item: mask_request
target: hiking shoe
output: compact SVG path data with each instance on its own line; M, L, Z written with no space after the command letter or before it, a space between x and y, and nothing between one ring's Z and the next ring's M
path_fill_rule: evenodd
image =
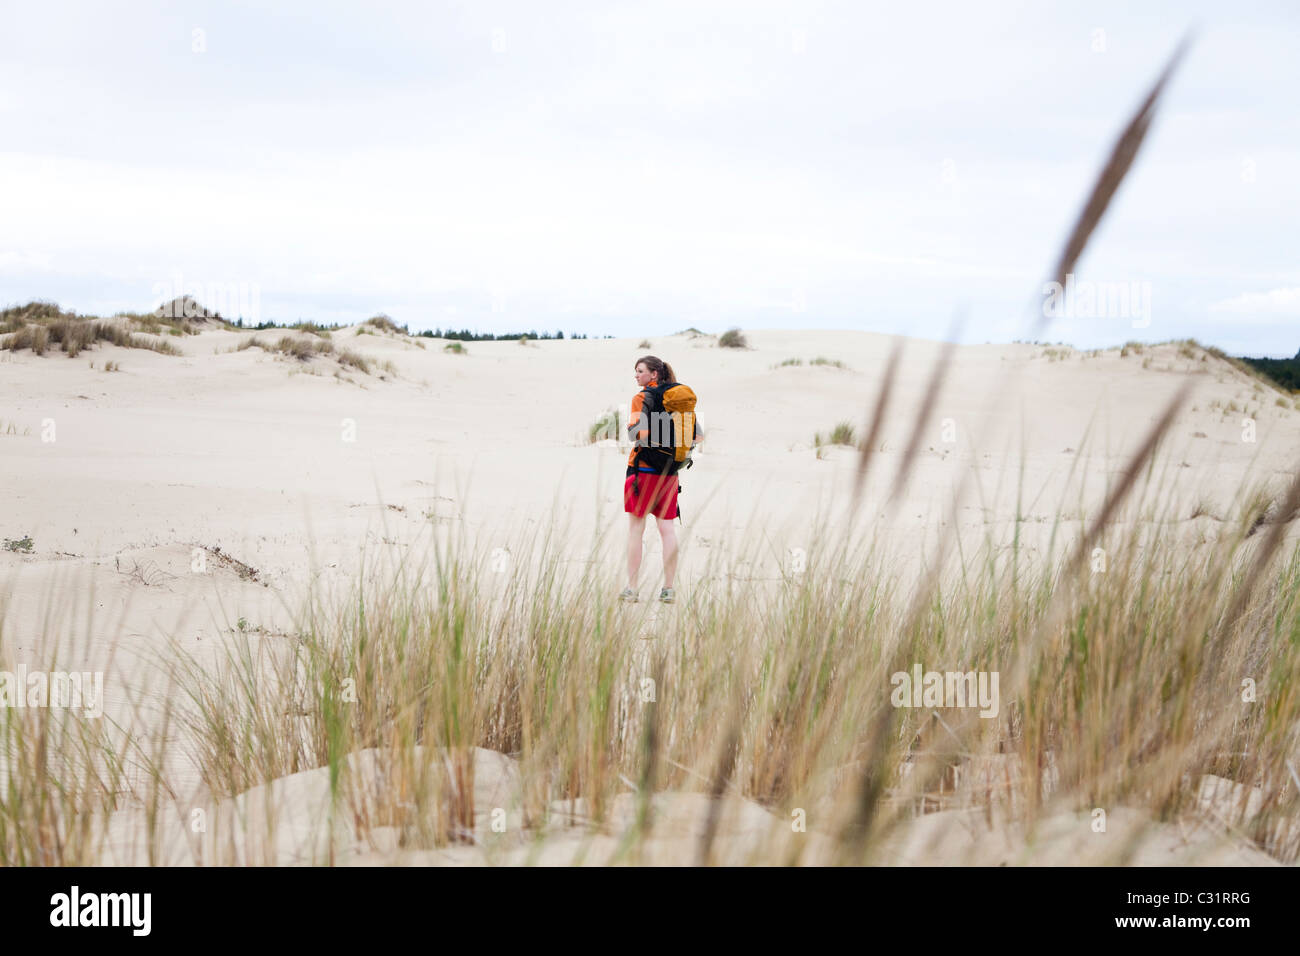
M658 599L660 602L670 604L675 603L675 592L673 588L664 587L661 591Z
M619 596L620 600L627 603L635 603L639 601L639 598L636 591L629 587L624 589Z

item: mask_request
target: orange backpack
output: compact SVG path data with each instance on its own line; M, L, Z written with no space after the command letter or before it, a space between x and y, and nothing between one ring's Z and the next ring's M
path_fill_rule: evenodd
M628 431L635 442L640 429L649 429L648 441L639 448L633 465L628 467L628 473L634 475L633 492L639 494L637 466L645 466L664 476L675 475L683 468L690 468L693 463L689 453L699 434L695 419L696 395L690 387L678 381L645 387L643 391L642 420L629 424Z

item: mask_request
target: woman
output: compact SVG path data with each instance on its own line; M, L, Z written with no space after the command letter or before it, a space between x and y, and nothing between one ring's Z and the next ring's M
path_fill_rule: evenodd
M642 543L647 513L654 514L661 538L665 580L658 599L665 603L675 603L674 581L678 548L673 521L677 516L678 478L676 474L666 476L638 461L638 449L649 437L649 428L639 428L645 393L639 390L632 400L629 436L634 438L634 446L630 452L624 490L625 512L629 514L628 567L629 586L620 594L621 601L638 602L637 578L642 556ZM670 365L653 355L647 355L638 360L634 367L635 379L640 390L677 381ZM696 422L696 434L702 436L703 432Z

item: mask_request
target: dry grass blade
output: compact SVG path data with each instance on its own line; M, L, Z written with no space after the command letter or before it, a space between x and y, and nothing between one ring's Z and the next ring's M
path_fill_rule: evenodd
M1073 269L1133 162L1149 129L1155 113L1159 98L1172 74L1185 54L1190 42L1188 36L1178 46L1151 90L1119 137L1086 202L1063 249L1053 273L1053 280L1064 286L1067 276ZM1039 317L1035 332L1041 331L1049 318L1044 314Z
M721 813L721 801L731 777L735 764L739 746L742 723L740 713L733 707L733 716L728 722L728 728L720 753L718 763L710 788L711 801L700 842L697 857L697 866L707 866L710 862L710 852L717 830Z
M635 821L619 854L630 845L634 845L639 849L649 836L653 823L653 801L658 771L658 761L660 745L659 708L658 698L663 686L664 662L662 652L656 652L650 665L651 685L654 689L651 698L643 703L643 722L641 744L641 774L637 788Z
M936 403L956 347L955 341L960 331L959 323L954 328L945 342L933 369L906 448L902 457L889 498L891 503L896 503L905 486L921 442L925 433L925 427Z
M1159 97L1190 44L1190 36L1178 46L1140 108L1121 134L1098 178L1090 195L1060 255L1054 274L1055 281L1064 285L1066 274L1072 270L1109 203L1129 170L1150 125ZM913 622L922 609L922 596L929 591L952 538L952 530L939 540L937 554L924 583L917 591L918 601L909 614L909 620ZM954 530L956 513L975 472L966 471L949 505L944 527ZM1032 334L1040 335L1050 319L1050 313L1041 309ZM1002 377L993 405L997 404L1010 386L1013 376ZM987 426L975 446L982 445Z
M1060 613L1078 581L1078 571L1114 515L1129 495L1139 475L1147 466L1161 440L1172 424L1174 418L1185 402L1193 384L1187 381L1178 391L1131 459L1122 479L1107 497L1093 525L1081 539L1067 567L1063 586L1054 589L1051 603L1027 641L1013 653L1009 668L1011 692L1013 696L1023 692L1023 682L1028 679L1026 661L1032 660L1045 636L1059 623ZM969 724L970 720L962 720L963 725Z
M1190 43L1186 38L1177 48L1144 101L1118 139L1062 251L1055 270L1056 281L1064 283L1066 273L1071 271L1129 169L1149 128L1160 95ZM883 790L883 782L869 759L859 782L854 817L841 834L846 860L858 860L867 841ZM1131 489L1139 471L1184 400L1187 386L1174 399L1135 457L1128 474L1108 500L1100 518L1076 554L1070 567L1076 567L1081 555L1089 553L1092 541ZM937 362L890 497L894 501L905 482L920 440L921 430L931 411L955 335ZM940 542L938 560L932 562L905 618L903 633L914 633L952 533L948 533ZM893 715L887 707L878 708L868 735L872 756L883 752ZM954 496L950 516L955 513L970 477L967 473ZM935 767L913 776L922 789L930 783ZM1049 316L1042 312L1034 330L1040 332ZM877 403L877 415L883 418L883 400ZM969 715L957 732L965 732ZM1010 384L1007 379L1002 380L1003 390ZM865 470L865 462L860 462L859 473ZM946 526L956 527L950 519Z
M1222 619L1213 641L1211 659L1217 663L1221 656L1216 653L1225 635L1232 633L1253 591L1256 582L1260 579L1283 539L1288 523L1295 517L1300 505L1300 473L1297 473L1290 486L1276 521L1271 526L1268 535L1257 550L1250 570L1237 590L1227 612Z
M880 802L885 790L884 763L883 757L895 713L894 709L882 702L875 707L868 735L869 747L857 784L852 815L838 834L838 863L845 865L856 865L862 862L862 858L869 846L869 840Z
M1192 382L1187 382L1178 391L1132 457L1122 479L1108 495L1096 520L1079 543L1067 567L1065 585L1054 590L1051 603L1041 618L1036 629L1023 644L1015 646L1010 661L1004 669L1008 676L1009 697L1014 699L1024 694L1029 672L1029 662L1035 660L1046 635L1053 632L1060 622L1060 614L1077 581L1077 571L1110 521L1131 492L1139 475L1147 466L1192 388ZM880 794L878 782L863 779L861 787L858 831L845 834L847 840L866 840L866 830L872 819ZM924 793L935 784L946 768L942 760L925 758L913 773L911 783L914 793ZM970 710L957 717L957 727L948 730L957 740L965 740L979 720ZM883 708L872 730L873 748L883 748L890 719L888 709ZM906 633L914 633L924 609L923 602L915 599L906 620ZM886 831L901 820L897 815L883 826ZM895 668L905 666L905 654L897 657Z
M858 510L870 462L870 457L876 447L891 396L902 354L903 340L897 339L887 361L870 428L860 450L859 460L854 482L850 515L855 515Z
M1179 389L1132 458L1121 480L1108 496L1092 526L1080 541L1069 565L1069 573L1073 574L1091 552L1096 542L1120 506L1127 497L1142 470L1147 467L1159 442L1172 424L1174 418L1185 403L1192 388L1192 381L1187 381Z

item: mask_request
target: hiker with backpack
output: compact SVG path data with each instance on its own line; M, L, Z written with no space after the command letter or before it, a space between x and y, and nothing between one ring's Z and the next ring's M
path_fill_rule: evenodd
M627 434L633 443L628 463L624 489L625 512L629 514L628 569L629 586L619 595L624 602L638 602L637 578L642 556L642 544L647 512L655 516L662 542L665 581L658 600L670 604L675 602L674 582L678 549L673 520L681 518L677 500L680 489L678 471L691 466L690 451L703 434L694 418L695 394L689 387L678 382L670 365L652 354L637 360L634 367L636 381L641 390L633 399Z

